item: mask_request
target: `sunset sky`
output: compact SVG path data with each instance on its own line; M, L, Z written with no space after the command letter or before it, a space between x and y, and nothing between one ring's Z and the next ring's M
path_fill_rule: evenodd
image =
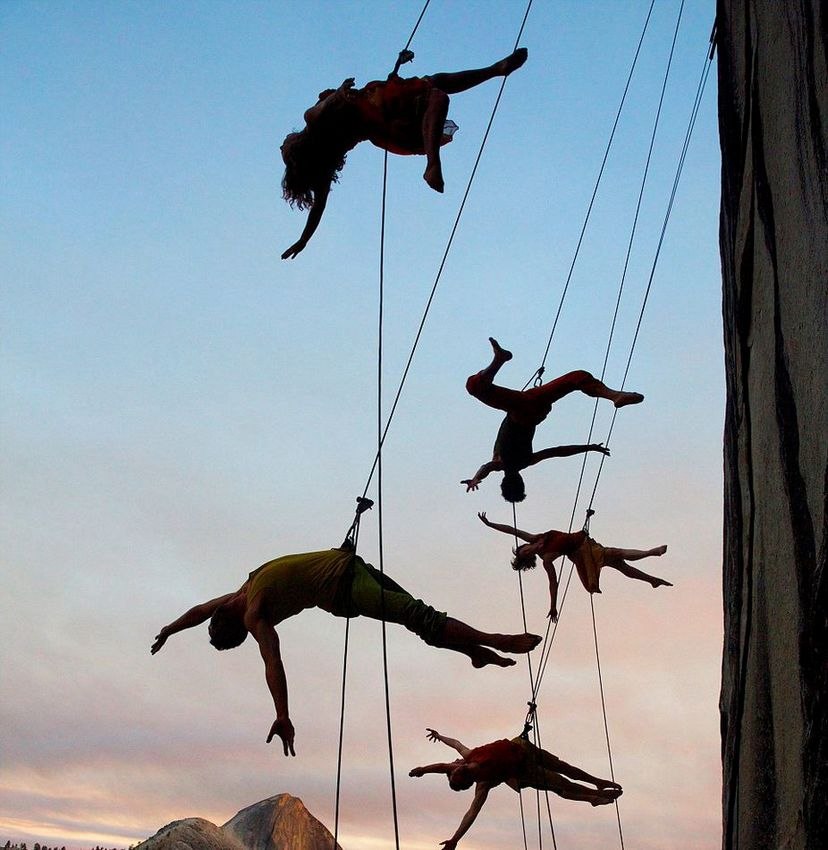
M320 91L354 75L358 85L386 76L420 13L420 0L23 2L0 3L0 179L2 559L0 674L0 840L127 847L175 819L199 815L220 824L254 801L289 791L332 829L344 622L311 610L279 627L297 736L295 760L264 742L274 714L254 641L219 655L201 628L173 637L155 658L148 650L158 629L194 604L237 588L250 570L278 555L339 545L375 455L378 279L382 153L367 143L352 151L317 234L295 261L280 260L305 223L281 198L279 145ZM517 578L509 566L511 540L482 527L475 513L511 521L494 476L469 495L459 483L489 457L500 416L465 394L464 379L488 363L490 334L515 353L499 380L521 387L540 363L649 1L535 0L522 40L530 60L510 78L386 444L382 482L384 569L415 595L487 631L522 631ZM714 69L704 98L626 385L647 397L618 416L596 498L591 534L606 545L642 548L668 543L667 556L640 565L676 584L658 591L606 570L594 602L624 839L638 850L699 850L720 844L718 689L721 642L721 436L724 404L718 247L719 166ZM520 733L529 692L527 667L474 670L462 656L430 648L400 627L389 627L390 689L402 848L435 848L453 833L472 796L452 793L443 777L407 778L409 768L453 755L424 736L429 725L472 746ZM599 374L679 2L658 0L547 363L547 378L580 367ZM452 98L450 116L461 128L443 154L446 192L440 196L422 182L423 158L389 157L385 282L384 405L386 411L407 357L499 87L495 81ZM379 623L352 622L340 839L345 850L393 847ZM695 1L684 12L606 380L620 382L707 48L715 4ZM609 775L587 594L576 580L566 601L537 706L544 746L596 775ZM433 0L416 35L410 76L485 65L511 52L525 7L511 0ZM581 461L576 456L529 469L517 523L529 531L568 527ZM597 850L619 845L614 809L552 798L558 847ZM461 847L476 850L523 846L518 796L504 786L495 791ZM593 402L571 395L538 430L535 448L586 441ZM524 575L530 631L544 632L549 602L540 570ZM361 555L377 564L377 508L362 523ZM593 440L604 440L613 408L602 403ZM598 468L589 460L586 493Z

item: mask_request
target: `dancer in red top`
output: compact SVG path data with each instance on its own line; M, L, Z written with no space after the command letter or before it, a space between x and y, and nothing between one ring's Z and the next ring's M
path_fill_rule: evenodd
M583 586L590 593L601 593L599 586L600 571L604 567L610 567L633 579L649 582L653 588L661 586L673 586L670 582L643 572L630 565L627 561L664 555L667 549L665 545L646 550L640 550L605 547L589 537L585 531L570 533L552 530L539 534L531 534L509 525L494 523L488 520L485 511L477 514L484 525L526 542L515 548L512 565L515 570L526 570L536 567L536 556L540 555L543 566L548 575L550 594L550 618L557 620L557 603L558 581L554 561L564 555L574 563Z
M551 791L567 799L590 802L594 806L612 803L622 792L621 786L614 782L596 777L563 761L556 756L535 746L522 736L509 740L503 739L472 749L431 729L427 729L429 740L443 742L461 755L461 759L446 763L438 763L415 768L410 771L409 776L418 777L431 773L441 773L447 776L451 788L456 791L465 790L476 784L474 800L451 838L440 843L448 850L453 850L479 814L492 788L503 783L517 791L527 787ZM591 788L579 783L586 783L596 786Z
M533 452L533 440L536 427L548 416L553 404L568 394L578 391L588 396L611 400L617 408L643 401L641 393L612 390L588 372L581 370L573 371L540 386L521 391L498 386L492 382L502 365L512 359L512 354L490 337L493 353L491 365L467 379L466 388L470 394L488 406L504 411L506 415L499 429L494 446L492 460L482 465L473 478L462 481L468 491L477 489L481 481L492 471L501 471L505 474L500 489L505 500L517 503L525 498L525 486L519 471L546 459L593 451L608 455L609 451L599 444L561 446Z
M329 89L320 93L318 102L304 113L305 128L286 137L280 149L286 167L282 182L283 196L290 204L309 211L307 222L299 239L282 254L282 259L293 258L304 249L320 222L331 186L344 166L347 153L360 142L367 141L391 153L407 155L425 155L427 160L424 178L430 187L441 193L444 187L439 148L450 141L458 126L446 120L450 94L462 92L498 76L507 76L524 64L528 55L526 49L520 48L509 56L486 68L407 79L399 77L397 73L400 65L413 59L412 51L402 51L392 74L386 80L370 82L362 89L354 89L354 78L347 78L338 89Z

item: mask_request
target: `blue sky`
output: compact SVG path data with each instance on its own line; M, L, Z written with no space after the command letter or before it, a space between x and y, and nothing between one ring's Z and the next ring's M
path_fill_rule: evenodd
M217 655L201 630L175 637L156 658L147 651L157 628L194 603L234 588L252 568L274 556L339 544L375 451L377 269L382 153L366 144L352 152L315 238L295 261L278 259L305 223L281 198L279 145L320 91L354 75L358 85L386 75L420 11L414 2L23 3L9 0L0 9L2 349L2 396L3 682L0 759L0 837L72 845L135 843L172 819L196 814L220 823L251 802L287 790L331 825L343 623L311 611L281 628L300 756L289 762L263 741L273 717L255 645ZM523 38L530 61L510 78L386 446L382 491L386 571L419 596L487 630L517 631L520 616L507 539L480 526L477 510L502 523L511 517L493 479L468 496L458 482L488 458L499 418L464 393L464 378L487 363L489 334L515 351L501 381L521 386L539 364L648 3L535 2ZM711 846L718 841L722 359L717 231L719 172L714 83L710 78L627 382L647 399L619 415L596 503L592 534L607 545L671 547L655 568L676 586L659 592L607 575L596 608L624 830L640 848ZM391 681L403 847L432 847L451 835L468 803L437 777L409 780L408 768L437 758L423 731L431 725L472 745L520 732L527 692L525 667L478 671L398 630L390 633ZM599 371L678 3L658 2L547 364L547 377L579 367ZM424 185L420 158L390 157L386 257L384 398L391 399L498 90L492 83L452 98L450 116L461 128L444 154L445 195ZM606 381L620 380L706 48L714 4L686 7ZM342 838L345 847L389 846L390 828L377 625L357 621L351 651ZM539 704L545 744L599 776L607 772L586 594L573 586ZM415 38L411 75L485 65L511 51L523 11L516 2L433 2ZM531 469L518 524L531 531L567 527L580 465L576 457ZM603 847L616 839L614 813L556 799L552 805L561 846ZM502 847L519 836L516 795L500 788L462 845L470 850ZM537 432L540 446L584 441L593 405L571 396ZM530 629L545 629L545 579L528 573ZM362 527L363 556L376 560L376 510ZM596 439L603 439L611 411L600 407Z

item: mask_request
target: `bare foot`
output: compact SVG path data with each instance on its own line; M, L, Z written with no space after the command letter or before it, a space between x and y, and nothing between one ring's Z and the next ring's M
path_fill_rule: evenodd
M535 648L541 641L541 636L529 633L515 635L496 635L491 642L492 647L504 652L516 654L524 654L529 652Z
M423 175L425 181L431 188L440 193L444 193L444 182L440 163L436 163L427 167Z
M654 556L660 556L665 554L667 550L667 545L661 545L663 546L656 547L651 550L651 554Z
M606 805L614 802L621 794L622 790L620 786L616 789L608 789L602 792L602 796L591 801L590 800L592 806Z
M641 394L636 392L619 392L614 402L615 408L620 408L629 405L641 403L645 397Z
M528 52L526 48L519 48L509 56L498 62L496 66L500 75L507 76L522 66L526 61L528 56Z
M493 350L495 361L499 363L505 363L512 359L513 355L509 350L502 348L494 338L488 337Z
M468 653L472 663L475 668L481 668L488 665L494 665L502 667L514 666L516 662L514 659L505 658L501 656L489 649L481 646L475 648Z
M660 578L654 577L650 582L652 587L655 588L662 586L673 586L673 584L665 580Z

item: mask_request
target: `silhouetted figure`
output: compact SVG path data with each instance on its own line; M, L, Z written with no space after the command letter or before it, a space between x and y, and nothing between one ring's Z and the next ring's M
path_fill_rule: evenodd
M450 95L467 90L495 77L506 76L523 65L527 57L527 50L523 48L487 68L405 79L396 74L400 64L413 59L413 53L404 50L388 80L369 82L364 88L355 89L353 77L346 79L338 89L329 89L320 93L318 102L304 113L306 128L286 136L281 148L285 171L282 182L283 196L290 204L310 211L300 239L282 254L282 259L293 258L304 249L320 222L331 186L344 166L347 153L361 142L368 141L391 153L407 155L425 155L427 159L424 177L429 186L441 193L444 187L439 148L450 141L457 128L453 122L446 121Z
M448 850L453 850L479 814L491 788L504 783L518 792L524 788L534 788L555 793L564 798L588 802L594 806L612 803L622 792L621 786L611 781L598 778L561 760L556 756L535 746L525 738L503 739L471 749L454 739L446 737L432 729L427 729L429 740L443 742L461 755L461 759L446 763L438 763L415 768L408 775L418 777L431 773L441 773L447 776L451 788L456 791L466 790L475 784L474 800L451 839L439 843ZM596 787L592 788L577 783L588 783Z
M340 617L365 616L403 625L428 644L466 654L476 668L487 665L512 666L515 662L492 651L520 654L530 652L540 641L540 636L528 634L495 634L479 631L416 599L387 576L366 563L348 547L287 556L268 562L253 572L239 589L192 608L161 630L151 648L152 655L158 652L171 635L209 620L210 643L218 650L239 646L250 632L257 642L265 665L266 681L275 705L276 717L267 738L268 744L276 734L282 739L285 755L294 755L294 728L289 716L287 682L275 625L307 608L318 607Z
M490 337L494 355L490 365L467 380L466 387L468 392L486 405L507 412L496 437L491 461L483 464L473 477L462 481L468 491L477 489L481 481L492 472L501 471L505 474L500 488L505 500L512 502L522 501L525 497L525 487L520 471L545 459L568 456L593 450L608 456L609 450L598 444L561 446L533 452L533 440L536 427L547 417L553 404L568 394L577 391L589 396L611 400L617 408L643 401L641 393L612 390L588 372L581 370L570 372L540 386L521 391L501 387L492 382L502 365L512 359L512 353L500 347L496 340Z
M600 571L604 567L610 567L617 570L627 577L648 582L654 588L661 586L673 586L669 581L642 572L625 561L661 556L668 550L666 545L646 550L640 550L605 547L589 537L585 531L570 533L553 530L540 534L528 533L509 525L490 522L484 511L477 514L484 525L526 542L514 549L512 565L515 570L526 570L536 567L536 556L540 555L543 566L548 575L550 594L550 618L557 620L557 602L558 580L553 561L564 555L574 563L581 582L589 593L601 593L599 586Z

